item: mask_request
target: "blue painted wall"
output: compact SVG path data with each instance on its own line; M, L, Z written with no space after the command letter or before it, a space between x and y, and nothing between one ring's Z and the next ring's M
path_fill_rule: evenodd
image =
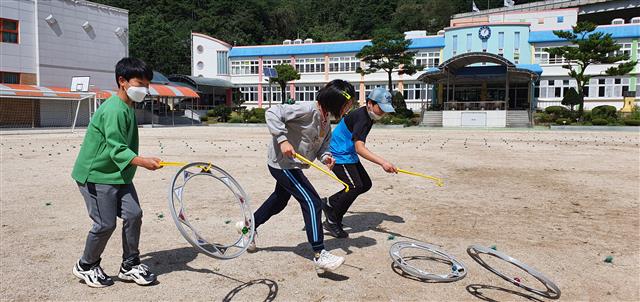
M516 32L520 32L519 49L519 63L527 63L531 62L531 50L529 42L529 25L488 25L491 31L491 35L487 40L487 52L498 54L499 38L499 32L504 32L504 57L515 63L514 58L514 37ZM483 43L479 36L479 30L481 26L457 28L450 28L445 31L445 44L443 56L443 60L447 60L453 56L454 36L457 36L457 55L467 52L467 34L471 34L471 52L483 52Z

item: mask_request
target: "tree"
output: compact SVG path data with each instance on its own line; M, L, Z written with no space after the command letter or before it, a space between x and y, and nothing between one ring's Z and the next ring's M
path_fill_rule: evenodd
M545 49L551 56L562 57L570 62L561 67L568 70L569 76L575 79L577 83L577 92L579 100L578 105L579 114L582 115L584 107L585 88L592 76L585 74L587 67L593 64L614 64L605 71L605 76L618 76L626 74L632 71L637 62L635 61L629 61L629 55L616 52L621 48L611 36L611 34L607 34L600 32L595 32L596 24L589 22L579 22L572 27L572 31L565 31L557 30L553 31L556 36L568 40L572 45Z
M241 92L239 89L233 89L232 92L232 103L233 103L236 110L240 113L242 108L242 104L246 102L245 101Z
M572 112L573 110L574 112L574 106L579 105L581 100L579 95L575 88L571 87L565 94L561 103L562 105L569 106Z
M293 80L300 80L300 75L296 69L292 65L288 64L280 64L275 66L276 72L277 70L278 77L269 78L271 83L276 83L280 86L282 94L282 102L283 104L287 101L286 94L286 89L287 83Z
M382 32L372 39L371 44L363 47L356 57L366 64L366 69L358 67L356 71L362 75L370 74L382 70L386 72L388 76L388 88L391 95L394 95L392 83L392 75L394 72L400 75L404 74L411 75L423 69L423 66L414 64L414 57L417 52L407 51L412 42L411 40L407 40L400 34L395 34L387 32Z

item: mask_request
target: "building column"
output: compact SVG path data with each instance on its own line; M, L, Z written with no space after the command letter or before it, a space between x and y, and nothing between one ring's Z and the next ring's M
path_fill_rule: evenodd
M329 82L329 55L327 54L325 54L324 57L325 62L324 67L325 65L324 78L325 82Z
M258 89L257 87L258 93L258 108L262 108L263 98L263 71L263 58L259 56L258 60L259 64L258 77Z
M506 82L505 85L505 96L504 100L505 104L505 110L508 110L509 104L509 77L508 70L507 68L505 75Z
M289 85L289 94L291 99L295 99L295 80L293 81L291 81ZM291 56L291 64L295 69L296 60L295 56ZM285 101L284 99L283 101Z
M232 98L232 89L230 88L226 88L225 93L226 91L226 104L227 106L231 106L233 105Z

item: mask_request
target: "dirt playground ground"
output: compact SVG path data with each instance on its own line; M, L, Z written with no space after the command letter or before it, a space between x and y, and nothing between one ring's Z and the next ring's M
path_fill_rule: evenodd
M139 169L134 180L144 212L141 242L142 259L159 275L157 285L144 287L116 280L114 287L92 290L71 275L72 266L82 252L85 236L91 225L83 200L70 174L84 133L1 134L0 300L87 300L100 301L123 300L342 301L550 301L509 284L481 267L468 256L465 249L472 244L491 246L541 271L562 289L561 301L640 301L640 134L632 132L564 132L521 130L430 130L415 127L404 129L373 128L367 146L402 168L445 178L445 187L435 187L432 182L406 175L388 175L372 163L364 163L373 181L373 188L357 200L344 220L350 239L336 239L325 235L326 248L347 258L345 264L333 274L315 275L298 203L292 199L284 211L259 228L258 253L246 254L232 260L220 261L198 253L180 236L166 206L169 184L177 169L170 166L154 172ZM167 161L211 161L235 177L250 196L253 210L272 192L275 183L266 166L266 143L270 137L265 127L140 128L140 154L158 156ZM392 243L404 240L415 240L435 244L464 262L469 274L461 281L449 283L430 283L402 276L387 254ZM106 249L102 264L108 274L116 277L121 255L120 222ZM322 197L339 190L341 186L314 169L305 172ZM604 262L606 256L613 256L612 264ZM439 267L444 273L449 268L445 265Z

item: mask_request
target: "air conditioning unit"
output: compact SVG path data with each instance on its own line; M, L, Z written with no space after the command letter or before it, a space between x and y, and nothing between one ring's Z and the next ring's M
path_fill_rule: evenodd
M91 23L90 25L89 21L85 21L82 25L82 27L85 31L89 31L91 28Z
M126 28L118 27L114 30L114 33L120 38L121 38L125 35L127 30Z
M313 39L307 38L309 39L305 39L304 42L304 44L309 44L313 43Z
M295 39L293 42L294 45L298 45L303 43L303 40L301 39Z
M45 19L46 22L50 25L54 25L57 21L52 14L49 14Z
M290 45L292 44L292 40L288 39L287 39L283 41L283 45Z
M614 25L620 25L625 23L625 20L621 18L615 18L617 19L613 19L611 24Z
M631 23L636 24L640 24L640 17L633 17L630 22Z

